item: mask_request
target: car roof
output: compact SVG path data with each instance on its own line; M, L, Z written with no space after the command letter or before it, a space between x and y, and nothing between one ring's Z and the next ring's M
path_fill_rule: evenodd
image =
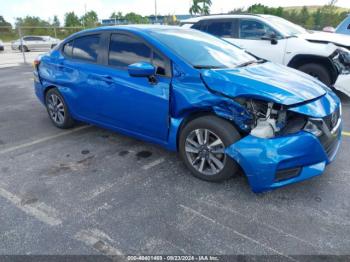
M254 14L221 14L217 15L213 15L205 16L194 17L189 19L181 20L181 23L195 23L202 20L219 19L239 18L249 18L264 17L268 17L268 15Z
M163 30L170 29L183 29L182 27L176 26L163 25L143 24L136 24L134 25L122 25L108 26L104 26L86 30L85 30L81 32L85 32L89 31L92 32L96 31L101 31L108 30L106 31L115 30L121 30L119 29L130 31L136 31L141 32L139 31L147 32Z
M134 33L143 33L147 34L151 32L158 32L164 30L189 30L191 29L186 29L182 27L178 26L158 25L138 24L136 25L124 25L106 26L98 27L96 28L83 30L71 35L72 36L68 37L70 39L80 35L92 33L96 32L106 31L121 30Z

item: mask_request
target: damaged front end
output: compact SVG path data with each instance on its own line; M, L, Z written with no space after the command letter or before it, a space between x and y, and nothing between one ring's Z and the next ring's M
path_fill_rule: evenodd
M297 182L322 174L326 166L334 159L340 144L341 134L341 107L339 101L333 96L328 93L326 95L314 101L297 105L286 106L271 102L249 99L238 99L239 103L250 112L252 119L248 124L251 130L239 141L230 146L226 149L226 153L236 161L242 168L247 176L251 186L254 192L260 192L280 187ZM330 105L328 110L317 110L316 108L326 104Z
M230 120L239 128L242 135L241 139L226 148L226 154L237 162L244 171L254 192L260 192L280 187L297 182L322 174L326 166L334 159L340 144L341 134L341 106L339 98L322 84L312 80L308 77L301 74L293 74L293 79L290 78L291 70L280 66L267 64L244 69L210 70L202 73L204 82L209 90L221 94L226 97L230 97L234 107L230 118L220 113L229 109L214 110L217 114ZM246 83L239 86L235 83Z
M338 47L338 49L334 51L330 57L330 58L333 62L339 73L345 75L350 74L350 51L347 49L343 47Z

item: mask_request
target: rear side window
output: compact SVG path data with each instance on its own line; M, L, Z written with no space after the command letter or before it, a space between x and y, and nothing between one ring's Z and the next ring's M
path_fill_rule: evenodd
M100 36L98 35L88 35L90 36L85 36L74 39L74 43L73 50L72 54L73 58L80 59L93 62L97 62L98 53L100 40Z
M222 20L224 21L217 20L215 21L208 21L207 24L206 32L219 37L232 37L233 33L233 25L232 21L228 20Z
M111 37L109 49L109 56L108 58L109 64L121 68L127 68L128 65L138 62L151 62L151 48L138 39L128 35L120 34L112 34Z

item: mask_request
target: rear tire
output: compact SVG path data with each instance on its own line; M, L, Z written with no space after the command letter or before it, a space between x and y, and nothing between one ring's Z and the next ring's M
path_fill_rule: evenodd
M190 122L181 130L179 144L179 152L182 160L193 175L203 180L216 182L217 181L221 181L229 178L239 170L238 164L235 161L225 154L224 150L228 146L239 140L241 137L232 124L225 120L214 116L204 116L193 120Z
M66 129L73 127L75 122L73 118L71 116L68 108L64 99L60 93L59 92L57 88L53 88L49 90L48 90L45 97L45 102L47 110L48 113L51 120L55 126L59 128Z
M327 85L327 86L331 86L332 85L332 81L330 73L328 69L324 66L320 64L314 63L309 63L301 66L297 69L312 76L316 78L320 81Z
M23 45L25 46L19 46L19 49L22 53L22 49L23 47L23 52L28 52L29 51L27 47L28 46Z

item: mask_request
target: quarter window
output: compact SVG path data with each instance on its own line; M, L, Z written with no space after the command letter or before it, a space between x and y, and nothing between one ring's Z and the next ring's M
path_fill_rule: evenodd
M73 41L69 41L71 42L66 43L63 48L63 53L68 56L71 57L72 55L73 45Z
M153 52L153 60L152 62L153 64L156 68L156 74L158 75L165 76L169 74L167 71L168 71L167 63L162 56L160 56L157 52Z
M269 26L265 24L258 21L252 20L242 20L240 21L239 34L239 38L244 39L260 40L264 35L273 33L277 35L275 31Z
M232 21L227 21L227 20L225 21L208 21L206 32L219 37L232 37Z
M73 58L85 60L95 62L97 62L98 52L99 47L100 37L99 35L88 35L90 36L85 36L77 38L74 41L73 54Z
M111 37L109 51L109 58L108 56L109 64L121 68L127 68L128 65L138 62L151 62L151 48L136 38L132 37L128 35L120 34L112 34Z

